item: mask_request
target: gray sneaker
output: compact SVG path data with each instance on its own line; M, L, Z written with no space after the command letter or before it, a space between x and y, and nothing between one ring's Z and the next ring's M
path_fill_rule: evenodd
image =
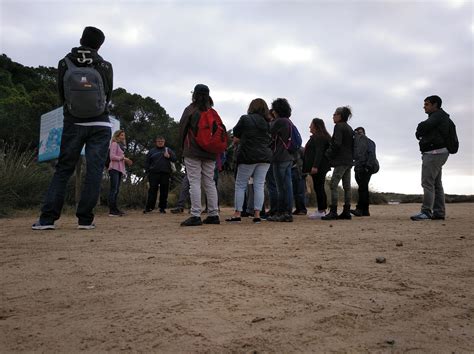
M428 215L422 212L419 213L410 217L411 220L416 221L431 220L431 216Z

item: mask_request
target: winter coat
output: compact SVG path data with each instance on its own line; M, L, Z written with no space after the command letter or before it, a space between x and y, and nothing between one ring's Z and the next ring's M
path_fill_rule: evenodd
M304 150L303 169L303 173L310 173L312 168L314 167L318 169L318 173L326 173L330 170L329 161L325 154L325 153L329 146L330 139L323 136L312 135L306 144Z
M269 123L260 114L250 114L248 115L243 115L233 129L233 135L240 140L235 163L240 164L271 163L272 153L270 146L271 139Z
M438 109L437 111L430 113L428 118L424 121L418 124L416 132L416 137L419 141L420 152L425 152L446 147L446 138L449 134L449 115L442 109Z
M291 136L290 125L291 122L289 118L278 118L270 124L270 131L272 138L272 143L271 145L273 153L272 162L280 162L293 161L294 157L287 149L284 145L284 143L286 144Z
M174 152L167 147L158 148L160 147L153 147L148 153L146 157L145 164L145 169L146 173L172 173L171 166L171 162L176 162L176 156ZM166 149L170 155L168 159L164 156Z
M330 166L334 167L339 166L351 166L353 161L353 137L354 133L352 128L345 122L340 122L335 124L332 138L331 139L330 145L326 152L326 156L329 160Z

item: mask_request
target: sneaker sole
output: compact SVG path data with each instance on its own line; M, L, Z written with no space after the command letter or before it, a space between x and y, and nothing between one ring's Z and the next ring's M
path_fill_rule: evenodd
M55 230L56 227L53 225L41 225L37 226L32 226L32 230Z
M84 230L91 230L97 228L93 225L78 225L77 229Z

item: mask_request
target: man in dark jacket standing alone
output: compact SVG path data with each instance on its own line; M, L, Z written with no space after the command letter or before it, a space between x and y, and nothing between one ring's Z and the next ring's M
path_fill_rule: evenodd
M42 230L55 229L54 223L60 216L64 201L67 182L74 171L82 150L85 144L86 172L85 180L77 207L78 229L95 229L93 209L98 200L103 170L111 137L111 124L109 120L108 104L111 98L113 83L113 74L112 65L106 61L97 53L106 38L100 29L93 27L85 27L80 41L80 47L73 48L58 64L58 89L64 112L64 123L61 141L60 152L54 174L45 197L39 220L32 226L32 230Z
M165 139L160 136L155 139L156 146L149 151L146 157L145 164L145 172L147 173L149 184L148 196L144 213L150 213L155 207L157 197L158 189L160 189L159 210L160 213L166 213L170 177L172 170L171 163L176 161L176 155L172 150L165 146Z
M421 212L410 217L415 221L436 219L441 220L445 220L445 199L443 187L441 179L442 175L442 168L449 156L449 152L447 148L446 139L449 133L449 115L441 107L442 101L439 96L434 95L427 97L424 101L424 109L428 116L426 120L418 124L416 132L416 137L419 141L420 150L422 154L422 170L421 183L424 192Z

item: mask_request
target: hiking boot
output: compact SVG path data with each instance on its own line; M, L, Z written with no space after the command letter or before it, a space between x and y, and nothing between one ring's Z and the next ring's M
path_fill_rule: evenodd
M182 226L198 226L202 225L202 222L200 217L192 216L179 224Z
M324 215L326 216L321 217L322 220L337 220L338 218L337 210L337 206L332 206L331 205L329 214Z
M350 205L344 205L342 213L338 215L338 219L345 220L351 220L352 218L352 216L350 210Z
M203 224L220 224L220 221L219 216L215 215L217 216L210 216L206 217L207 218L202 221Z
M422 212L419 213L410 217L410 219L414 221L418 221L431 220L432 218L431 216L426 214Z
M150 213L154 210L152 209L145 208L147 209L143 210L144 215L145 214Z
M36 221L32 226L32 230L55 230L55 225L53 224L44 224L39 221Z
M119 211L117 210L112 210L110 211L109 212L109 217L120 217L124 214Z
M91 230L96 228L95 224L92 223L87 225L79 224L77 228L77 229L86 230Z
M276 214L268 216L266 220L272 222L279 222L280 220L280 215Z
M227 218L224 220L227 222L241 222L241 217L237 217L231 216L233 217Z
M171 212L171 213L175 214L179 214L184 212L184 208L178 207L175 208L170 210Z
M445 216L433 215L431 218L431 220L445 220Z
M368 216L370 216L370 214L368 210L365 210L357 208L355 209L351 209L350 212L353 215L357 217Z
M166 210L164 208L160 208L159 211L159 213L164 214L166 214Z

